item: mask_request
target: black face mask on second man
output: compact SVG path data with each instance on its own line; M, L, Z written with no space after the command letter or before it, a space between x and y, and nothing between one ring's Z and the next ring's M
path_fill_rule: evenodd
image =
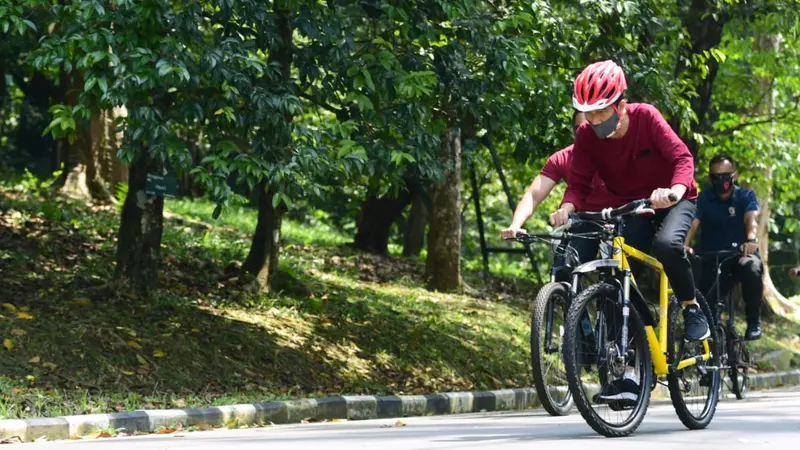
M733 182L734 174L711 174L711 182L714 192L718 194L724 194L730 191L734 186Z

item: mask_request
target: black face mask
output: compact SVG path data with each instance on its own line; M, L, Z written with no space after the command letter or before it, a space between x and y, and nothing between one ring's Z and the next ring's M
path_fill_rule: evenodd
M726 175L711 175L711 182L714 192L718 194L724 194L728 192L733 189L733 175L724 174Z
M596 133L601 139L605 139L609 137L616 129L619 121L619 117L616 111L614 111L611 117L605 121L597 125L595 125L590 123L591 126Z

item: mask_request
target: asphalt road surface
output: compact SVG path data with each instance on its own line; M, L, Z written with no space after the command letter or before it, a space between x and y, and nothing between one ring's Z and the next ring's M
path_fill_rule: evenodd
M601 437L588 427L577 412L567 417L550 417L540 412L511 412L427 417L396 419L276 426L267 428L197 432L108 439L22 444L25 449L157 450L226 449L247 450L254 449L378 449L382 450L465 449L495 449L622 450L761 449L800 449L800 391L784 390L751 394L747 400L721 402L711 426L705 430L689 431L683 427L670 405L652 405L640 428L630 437L615 439Z

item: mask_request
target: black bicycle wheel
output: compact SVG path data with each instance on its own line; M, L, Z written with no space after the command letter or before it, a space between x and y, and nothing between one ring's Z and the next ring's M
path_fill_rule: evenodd
M592 286L579 294L572 302L567 316L564 355L569 385L575 404L588 425L601 435L608 437L620 437L630 435L639 427L645 415L650 400L652 377L652 365L643 322L635 308L630 308L628 327L628 351L624 353L620 350L622 315L622 309L618 302L619 288L606 283L600 283ZM584 336L590 324L584 323L588 316L591 323L597 324L594 340L599 346L593 346L596 350L587 354ZM625 378L638 385L638 395L613 389ZM600 391L620 398L612 400L602 400L598 392L598 382L602 383L599 387ZM586 370L587 366L595 366L598 372Z
M537 296L534 305L531 324L531 362L533 378L539 400L546 411L553 416L562 416L568 414L573 405L572 397L569 391L566 376L566 371L562 356L564 326L568 305L568 294L565 284L552 282L542 287Z
M735 338L731 337L728 341L728 352L730 365L729 374L731 382L731 390L739 401L743 399L749 386L749 368L751 364L750 355L745 342L741 335Z
M709 343L711 347L711 359L707 362L702 362L677 370L671 370L667 377L670 395L674 409L683 424L690 429L703 429L709 425L715 413L719 397L721 373L719 369L720 356L714 349L718 347L713 344L718 341L717 328L712 325ZM684 339L683 321L681 315L683 308L680 302L675 297L671 295L669 306L668 349L668 364L700 355L704 353L702 342L689 342ZM696 295L709 324L713 324L710 311L703 297L698 291Z

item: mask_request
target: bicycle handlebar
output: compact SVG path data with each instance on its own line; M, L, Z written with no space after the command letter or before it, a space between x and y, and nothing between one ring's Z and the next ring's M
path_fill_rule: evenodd
M743 251L736 249L738 250L723 250L694 253L691 255L699 259L709 259L717 257L741 256Z
M557 239L561 239L565 237L563 231L561 234L545 233L534 233L518 232L514 238L504 238L503 241L514 241L522 243L531 243L536 240Z
M732 249L728 250L724 250L708 251L696 253L692 253L688 255L689 259L712 261L719 266L729 261L743 256L743 253L736 243L732 243Z
M616 208L608 208L598 212L579 212L570 215L570 224L574 221L606 221L620 217L635 214L654 213L650 199L640 199ZM516 241L525 244L531 243L535 240L556 239L562 239L570 235L563 232L560 234L545 233L532 234L520 232L513 238L504 238L503 241ZM587 237L591 235L600 235L600 232L581 233L573 236ZM678 200L676 194L670 194L668 197L670 201L675 202Z
M570 221L575 219L579 220L606 221L620 217L636 214L654 213L650 199L639 199L631 202L617 208L608 208L598 212L578 212L570 215ZM678 200L676 194L669 194L669 201L675 202Z

